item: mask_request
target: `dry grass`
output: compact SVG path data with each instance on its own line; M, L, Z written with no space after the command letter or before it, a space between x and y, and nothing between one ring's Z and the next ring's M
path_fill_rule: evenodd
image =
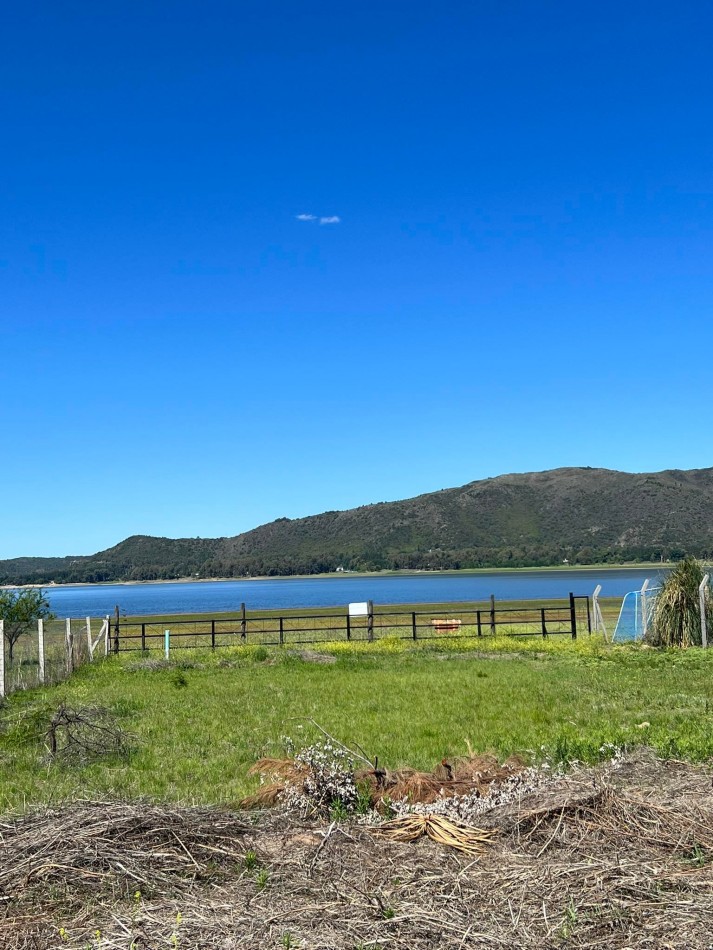
M500 765L494 755L471 755L443 761L431 772L423 772L407 768L396 770L362 770L355 775L358 782L367 781L371 788L374 802L385 796L392 800L406 800L412 803L431 803L440 798L469 794L475 791L484 795L492 783L505 780L523 769L525 765L519 757L513 756Z
M489 755L471 755L443 760L430 772L407 768L391 770L376 767L357 771L354 777L359 786L369 792L371 806L380 810L384 800L429 804L441 798L476 793L485 794L493 782L501 782L520 772L526 766L518 756L511 756L501 766L496 757ZM288 788L301 789L312 772L309 768L291 758L260 758L249 770L247 774L260 776L266 781L256 793L243 799L241 805L247 808L270 807L278 803Z
M296 762L291 758L262 757L248 771L248 775L258 775L269 780L262 784L256 793L243 799L240 804L244 808L264 808L276 805L289 786L300 787L311 773L308 767Z
M475 859L427 839L405 844L376 837L370 829L353 823L303 822L273 813L230 814L211 810L94 802L82 802L0 823L0 944L4 950L48 950L52 948L216 948L220 949L302 947L306 950L349 950L384 947L402 950L545 947L616 948L710 948L713 923L713 796L709 770L678 762L664 762L642 751L618 764L579 770L509 804L483 814L481 823L495 835L483 855Z

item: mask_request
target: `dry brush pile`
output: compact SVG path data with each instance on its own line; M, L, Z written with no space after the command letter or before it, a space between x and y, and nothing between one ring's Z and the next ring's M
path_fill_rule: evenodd
M493 755L478 755L469 750L469 755L443 760L430 772L407 768L392 770L378 766L378 759L372 764L366 757L345 747L329 737L325 742L308 746L285 758L262 758L249 770L249 774L260 776L261 786L257 792L242 801L241 806L248 808L282 805L307 815L327 815L332 811L351 813L372 809L382 815L403 804L429 804L445 799L485 796L493 784L500 786L526 774L531 777L537 770L528 770L518 756L512 756L501 765ZM354 762L361 758L361 767Z
M713 797L710 771L679 762L662 762L644 750L609 764L550 777L510 799L484 794L478 822L487 836L483 852L473 857L426 838L411 843L388 840L366 825L264 810L241 813L86 801L0 823L0 946L5 950L64 948L293 948L328 950L504 947L661 948L711 948L713 928Z

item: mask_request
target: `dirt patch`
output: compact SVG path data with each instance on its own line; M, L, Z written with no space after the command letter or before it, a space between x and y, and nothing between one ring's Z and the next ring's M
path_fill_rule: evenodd
M323 653L309 649L304 649L300 650L293 650L287 651L287 655L297 657L305 662L328 665L336 663L338 659L334 655Z
M196 669L201 670L205 668L204 664L192 661L182 660L183 661L168 660L163 658L149 657L126 664L125 669L128 672L160 672L170 670L187 670Z
M531 651L519 653L515 652L479 651L459 652L435 651L429 652L428 656L438 660L502 660L507 661L531 659L539 659L548 658L548 654L540 651L534 652Z
M400 950L487 948L710 948L713 929L713 794L710 770L678 762L663 762L645 751L601 767L578 770L479 816L479 823L498 832L478 861L424 838L410 845L384 840L363 824L301 822L285 815L85 802L0 822L0 946L5 950L64 948L165 948L304 948L308 950L353 950L360 947L386 947Z

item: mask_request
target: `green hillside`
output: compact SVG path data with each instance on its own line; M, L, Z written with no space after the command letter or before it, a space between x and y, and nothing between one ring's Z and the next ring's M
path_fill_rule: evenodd
M134 536L96 555L61 559L21 558L0 562L0 580L4 583L156 579L198 575L203 577L311 573L336 570L409 569L527 566L558 564L564 561L587 563L674 559L687 552L709 557L713 554L713 469L633 474L602 469L566 468L543 472L505 475L400 501L375 504L344 511L332 511L300 519L283 518L237 536L214 539L174 539Z

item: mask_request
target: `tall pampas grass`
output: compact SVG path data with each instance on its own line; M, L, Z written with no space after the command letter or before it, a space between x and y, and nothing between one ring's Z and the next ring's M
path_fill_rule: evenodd
M693 557L687 557L674 567L666 578L656 600L646 638L647 642L655 646L668 647L688 647L701 645L701 618L699 588L705 573L704 564ZM705 608L708 630L713 632L713 601L708 585L705 590Z

